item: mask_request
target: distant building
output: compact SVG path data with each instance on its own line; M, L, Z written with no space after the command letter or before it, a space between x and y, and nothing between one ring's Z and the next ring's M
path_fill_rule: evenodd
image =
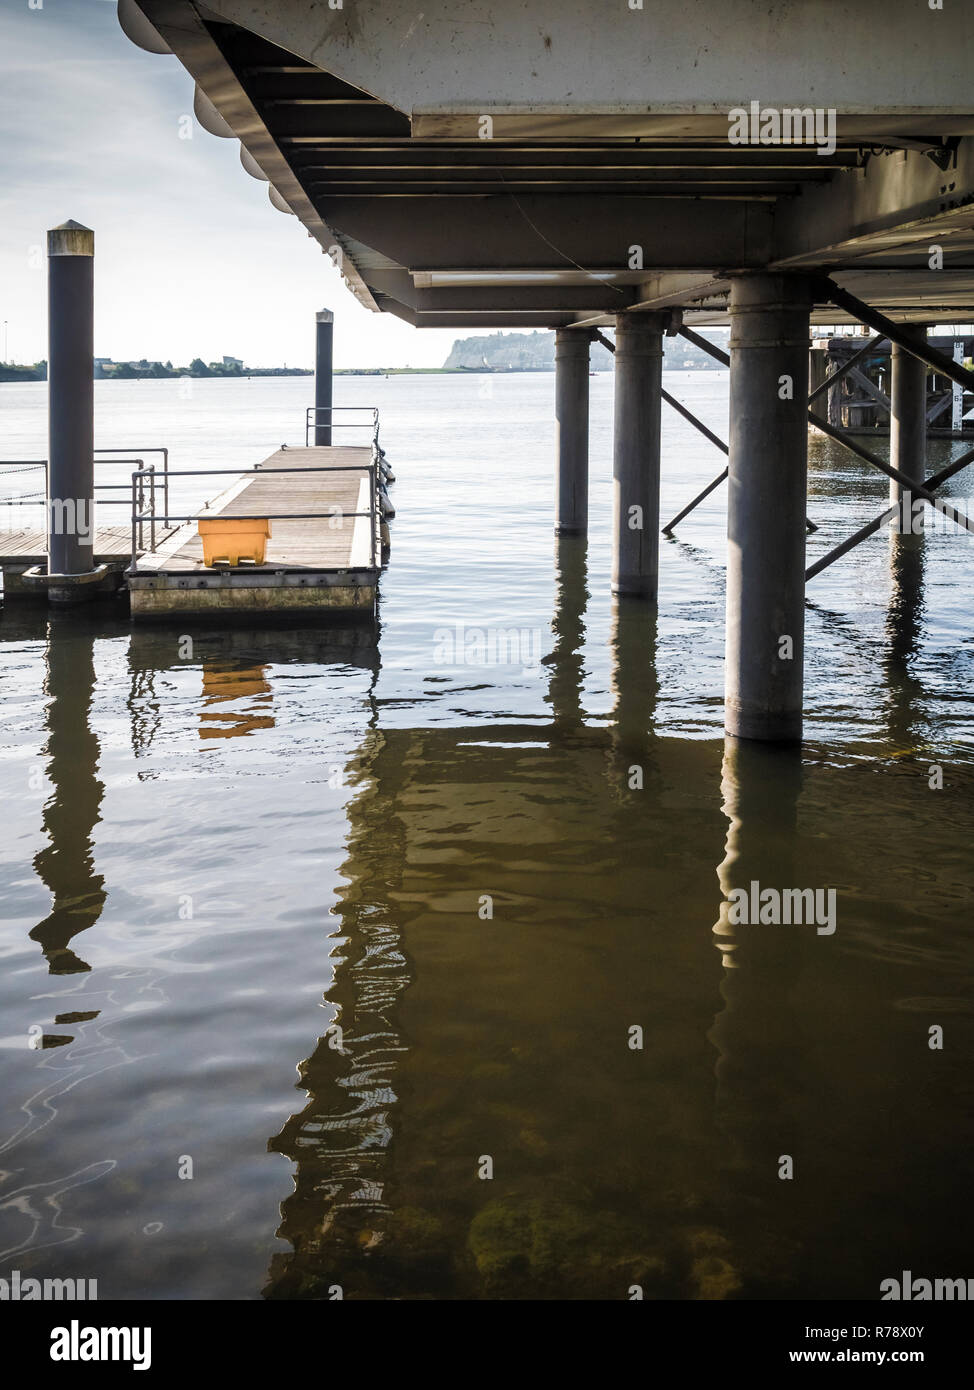
M243 368L244 364L243 360L230 356L224 355L222 361L224 366L237 367Z

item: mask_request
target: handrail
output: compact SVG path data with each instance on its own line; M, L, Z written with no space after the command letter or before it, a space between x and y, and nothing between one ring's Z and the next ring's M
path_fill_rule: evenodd
M100 506L128 506L128 499L111 499L98 496L99 492L114 491L129 491L130 484L109 484L95 481L92 500ZM49 494L46 487L44 492L21 493L11 498L0 498L0 506L11 507L24 505L36 507L45 505ZM113 461L122 464L137 464L141 469L144 465L144 460L140 458L126 458ZM42 460L30 466L35 468L43 466L46 475L48 460Z
M164 506L168 509L169 501L168 479L169 475L169 448L162 446L148 446L139 448L138 452L144 454L160 453L163 457L162 482L162 489ZM112 449L95 449L93 453L127 453L129 446L120 447ZM121 464L134 461L142 462L140 460L123 459L109 459L107 462Z
M136 446L119 446L112 448L93 448L94 463L119 464L143 463L141 457L112 458L99 460L97 456L101 454L128 454L135 452L142 454L160 453L163 461L162 474L162 486L164 505L168 509L169 501L168 483L169 467L169 448L164 446L147 446L140 448ZM24 470L48 467L49 459L39 460L0 460L0 468L10 467Z
M373 433L373 443L377 444L379 428L379 412L376 406L359 405L355 406L310 406L306 408L305 427L305 447L310 447L310 431L318 421L318 415L328 415L330 424L333 415L339 412L370 412L372 417L370 422L345 422L335 427L346 428L371 428Z

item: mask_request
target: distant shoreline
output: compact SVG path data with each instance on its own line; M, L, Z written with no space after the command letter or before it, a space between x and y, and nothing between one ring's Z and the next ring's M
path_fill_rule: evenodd
M546 365L535 367L455 367L423 368L401 367L379 368L335 368L333 376L382 377L405 375L454 375L458 376L552 374L555 367ZM287 377L314 377L313 369L269 368L232 373L202 373L172 371L164 374L136 370L130 375L101 375L94 378L97 382L126 381L180 380L184 379L238 382L245 379ZM45 363L42 368L0 366L0 384L44 383L47 379ZM681 365L666 370L719 371L721 366L714 362L713 366ZM612 375L612 368L601 369L593 368L592 375Z

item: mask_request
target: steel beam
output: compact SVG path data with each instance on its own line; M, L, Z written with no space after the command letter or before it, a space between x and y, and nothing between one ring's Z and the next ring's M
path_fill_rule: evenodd
M625 273L629 246L641 246L644 263L655 268L712 272L714 265L757 266L766 262L771 247L772 209L743 199L722 204L719 217L702 217L694 201L620 195L610 198L570 194L487 198L464 195L446 198L430 196L398 200L393 217L382 199L343 196L321 200L321 208L329 226L413 271L469 271L484 265L496 270L579 270L592 273Z
M842 431L820 420L809 410L807 418L816 428L843 445L864 461L869 463L892 480L900 484L902 488L926 500L957 524L974 533L974 521L948 504L934 497L926 485L912 478L893 465L883 460Z
M842 289L831 280L824 280L823 291L830 302L843 309L853 317L887 338L895 345L910 353L935 371L969 390L974 392L974 371L967 369L927 343L910 335L909 325L897 324L864 302Z
M825 376L810 392L807 400L810 406L819 396L833 387L839 380L856 367L859 362L870 354L875 345L884 340L880 335L871 339L833 372Z
M897 515L899 507L890 507L809 567L806 571L805 577L807 582L872 535ZM960 456L957 460L926 480L925 485L927 491L932 492L974 462L974 447Z

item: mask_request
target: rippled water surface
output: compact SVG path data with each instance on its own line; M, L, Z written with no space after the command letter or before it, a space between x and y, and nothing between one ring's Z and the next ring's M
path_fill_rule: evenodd
M347 1297L625 1298L635 1283L650 1297L876 1298L884 1277L970 1275L967 1162L972 1132L973 554L969 538L942 527L918 543L877 536L810 583L806 624L806 743L800 752L733 744L722 736L724 489L719 489L663 544L660 604L613 606L609 592L612 377L593 378L591 536L556 546L552 533L552 376L340 378L338 402L379 404L384 445L397 474L391 562L381 581L379 644L355 629L200 630L132 625L116 605L63 616L8 604L0 623L2 837L0 841L0 1273L97 1278L100 1297L325 1297L339 1284ZM249 465L300 434L307 380L231 382L97 384L99 445L170 445L173 468ZM887 480L817 436L810 441L811 558L883 509ZM732 925L727 895L750 884L836 889L836 928ZM663 511L669 517L723 466L723 459L674 415L665 422ZM44 386L0 386L2 457L44 456ZM671 372L666 385L726 438L727 374ZM506 634L500 662L482 659L492 629ZM960 443L934 442L931 468L962 451ZM948 485L955 498L974 493L972 469ZM214 487L175 493L189 507Z

